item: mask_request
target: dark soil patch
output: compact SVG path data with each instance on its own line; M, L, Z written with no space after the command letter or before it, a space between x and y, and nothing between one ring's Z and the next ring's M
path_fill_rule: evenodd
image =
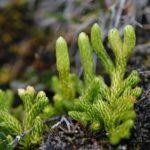
M95 139L90 136L92 135L87 135L87 133L85 131L81 130L79 126L78 125L78 129L73 133L66 133L63 131L58 130L56 131L50 132L45 140L45 141L40 148L40 150L71 150L71 149L74 150L78 149L79 150L87 149L87 150L91 149L95 149L100 150L101 148L101 147Z

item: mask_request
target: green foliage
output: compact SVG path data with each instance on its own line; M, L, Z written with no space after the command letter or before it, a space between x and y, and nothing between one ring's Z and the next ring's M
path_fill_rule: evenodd
M9 91L4 92L0 90L0 132L0 149L14 149L6 144L11 142L13 137L32 129L32 131L20 139L19 144L24 149L31 149L33 145L39 144L42 139L42 134L44 130L44 126L43 119L53 116L68 112L72 118L79 121L84 125L89 127L95 133L103 129L105 130L112 144L118 144L121 139L130 137L130 130L133 126L136 115L133 107L137 97L141 94L141 88L135 86L140 81L137 70L133 70L126 78L125 74L127 61L135 45L135 36L134 29L129 25L124 28L124 39L122 40L117 29L110 30L108 37L109 43L115 57L115 61L113 62L107 52L103 45L101 36L100 35L101 31L99 25L94 24L91 30L91 45L89 38L84 32L79 35L78 41L80 56L84 74L84 82L78 79L78 77L70 71L70 63L67 44L65 40L61 37L56 41L56 56L57 64L56 62L59 77L54 76L52 79L52 88L55 94L53 98L54 102L54 105L49 105L48 99L43 91L37 93L33 87L29 86L25 89L19 89L18 92L23 104L16 109L15 115L10 111L13 97L11 92ZM94 74L94 68L91 47L101 62L110 78L110 86L106 84L102 76ZM24 111L19 118L19 113L23 107Z
M42 139L42 135L44 128L43 119L48 115L45 115L45 109L49 109L47 110L50 111L51 107L49 107L49 103L48 99L43 91L41 91L37 93L33 87L29 86L25 89L27 90L21 89L20 90L19 88L18 93L23 103L24 111L24 113L21 121L14 117L9 111L9 110L10 100L6 97L9 97L7 92L0 91L0 106L3 106L3 109L0 110L0 130L1 130L9 137L20 135L22 133L32 128L33 126L33 130L31 132L31 133L25 135L19 142L22 148L25 149L30 149L32 145L36 145L39 144Z
M82 91L82 83L77 77L75 74L70 73L70 62L69 57L67 44L65 40L61 37L57 40L56 45L56 57L57 63L56 61L57 67L57 69L59 74L59 78L56 77L56 76L52 78L52 89L54 90L55 94L53 99L54 101L54 114L61 114L65 112L65 111L72 110L73 106L74 100L76 97L76 95L81 93Z
M137 71L133 70L129 76L125 79L125 73L126 69L127 61L132 52L135 45L135 33L133 27L129 25L125 27L124 32L124 37L123 42L117 29L113 29L109 31L108 38L110 46L115 56L115 64L111 59L105 49L103 45L101 35L100 37L101 30L98 24L94 24L91 30L91 41L92 47L96 55L103 65L110 78L111 84L109 87L101 76L94 75L92 55L91 51L88 37L84 32L79 35L78 41L80 56L83 67L84 73L85 87L83 92L79 98L75 102L74 106L74 110L69 111L69 115L74 119L79 121L85 125L90 125L90 129L95 132L99 131L101 129L105 129L110 140L112 144L117 144L123 138L129 138L130 134L130 130L133 126L136 115L134 111L134 103L136 99L141 93L141 88L134 86L140 81Z
M79 49L81 60L83 67L85 74L84 72L84 77L86 86L88 86L91 82L92 78L93 80L94 74L94 67L91 53L90 49L90 45L89 41L88 36L85 35L85 33L81 33L78 39Z
M8 90L5 92L4 93L1 89L0 91L0 112L6 111L10 109L12 105L13 95L13 93L9 90ZM14 147L9 147L6 145L10 142L11 142L12 138L9 134L8 137L6 134L5 136L4 130L3 132L1 126L2 126L6 127L5 126L0 120L0 149L8 150L12 150L13 148ZM8 118L5 119L10 119L9 121L8 124L8 128L11 126L11 118L9 118L9 115ZM3 115L3 112L2 114L0 113L2 116L0 116L0 118L5 117L7 117Z
M0 132L0 149L3 150L13 150L13 147L7 146L8 143L12 141L12 137L10 135L6 136L3 132Z
M0 110L6 109L7 111L10 107L11 108L12 103L13 99L13 93L9 90L8 90L5 92L4 93L1 89L0 91Z

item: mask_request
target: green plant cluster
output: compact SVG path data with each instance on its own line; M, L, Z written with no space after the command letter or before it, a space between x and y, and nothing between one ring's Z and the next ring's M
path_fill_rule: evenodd
M61 114L68 111L73 109L73 104L75 100L76 96L81 94L83 90L83 84L81 80L79 80L76 74L70 72L70 62L69 57L67 44L65 40L61 37L57 39L56 46L56 63L59 76L59 77L54 76L52 79L52 88L55 94L53 98L54 102L54 108L55 113L53 114Z
M37 93L33 87L29 86L25 89L20 89L19 88L18 93L23 103L24 111L22 115L22 119L20 120L16 118L12 115L10 111L11 105L12 97L9 92L6 92L0 91L0 107L1 105L0 114L0 128L9 138L15 136L19 135L25 131L26 131L32 128L33 126L33 130L31 132L31 133L25 135L19 142L20 146L24 148L24 149L28 149L31 148L32 145L36 145L39 144L42 139L42 135L44 128L43 119L45 119L46 113L45 108L46 110L49 106L49 102L48 99L43 91L41 91ZM6 143L5 146L6 148Z
M4 93L1 89L0 91L0 113L6 111L10 109L12 104L13 98L13 93L9 90L8 90L5 92ZM8 150L12 150L14 148L10 147L5 146L14 139L9 135L6 135L5 131L1 129L3 128L1 126L4 126L3 122L0 121L0 145L0 149ZM1 115L0 117L1 119Z
M20 139L19 144L23 149L29 149L41 142L42 138L42 134L44 131L44 120L53 116L60 115L67 112L71 118L78 121L85 126L88 126L95 134L101 130L105 130L112 144L118 144L122 138L129 138L130 134L130 130L133 126L136 115L134 111L134 104L137 98L141 93L141 88L135 85L140 81L138 73L135 69L127 76L126 71L127 62L132 52L135 45L135 33L133 27L129 25L125 27L123 41L121 38L119 31L115 29L110 30L108 35L109 45L115 57L114 61L111 59L103 45L101 35L101 30L98 24L94 24L91 30L91 39L83 32L79 34L78 42L80 57L83 69L84 81L80 80L76 74L70 72L70 63L67 44L65 40L61 37L56 41L56 63L59 76L58 77L54 76L52 79L52 88L55 94L53 98L53 104L50 104L48 99L43 91L38 92L37 93L33 87L29 86L25 89L19 89L18 94L23 102L22 106L17 108L15 113L11 113L12 99L12 92L8 91L0 91L0 149L13 149L13 147L9 147L8 143L14 139L12 138L31 129L33 130L27 134L26 134ZM92 55L92 48L99 60L100 60L110 79L110 85L106 84L104 78L100 75L96 75L94 71L94 65ZM21 109L25 110L19 114L18 113Z
M129 138L130 130L133 126L136 115L134 111L134 103L136 99L141 93L141 88L134 86L140 81L137 71L133 70L129 76L125 78L125 73L126 69L127 61L132 52L135 45L135 33L133 27L129 25L125 27L124 32L124 40L121 39L119 31L115 29L110 30L108 37L109 43L112 50L115 56L115 61L114 64L103 45L101 35L100 37L101 32L100 28L98 24L94 24L91 30L91 42L93 50L103 65L106 71L109 76L111 82L110 86L106 84L102 76L94 74L92 56L90 43L88 37L84 32L79 35L78 42L79 48L81 61L83 66L84 74L85 86L83 94L75 102L75 106L73 111L69 111L69 115L74 119L79 121L85 125L89 125L91 130L95 132L99 131L101 129L105 130L112 144L117 144L123 138Z

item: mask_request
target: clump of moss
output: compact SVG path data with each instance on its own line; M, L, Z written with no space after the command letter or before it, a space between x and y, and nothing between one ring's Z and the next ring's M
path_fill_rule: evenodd
M108 37L110 46L115 56L115 64L113 62L103 46L102 39L100 35L101 30L98 24L94 24L91 31L91 44L94 51L97 56L100 60L109 76L111 81L111 85L109 86L106 84L102 76L94 74L93 62L92 57L91 48L88 36L84 33L80 33L78 40L81 62L82 62L84 73L84 81L85 81L83 89L84 89L79 98L74 101L74 107L72 111L69 111L69 115L74 119L79 121L85 125L90 125L90 129L95 132L99 131L101 129L105 129L110 140L112 144L117 144L123 138L129 138L130 130L133 126L136 115L133 107L137 97L141 94L141 88L134 86L140 81L137 71L133 70L129 76L125 79L125 74L127 61L132 52L135 45L135 33L133 27L129 25L125 27L124 32L124 37L123 42L120 36L119 31L115 29L110 30ZM59 45L60 50L62 54L59 60L63 59L64 68L65 68L61 75L63 74L64 78L67 78L65 83L63 80L62 83L67 85L62 87L63 90L67 90L63 93L69 94L72 86L69 86L68 71L68 65L65 61L69 58L62 53L66 53L67 49L66 44L62 38L58 38L57 45ZM59 71L63 68L58 68Z
M45 111L49 106L49 102L48 99L43 91L41 91L37 93L33 87L29 86L25 89L20 89L19 88L18 93L23 103L24 110L23 115L21 120L19 120L11 114L10 110L10 106L11 98L10 93L6 92L0 91L0 107L1 105L2 109L0 109L0 130L2 130L5 134L7 136L11 138L11 139L15 136L21 135L19 142L19 144L22 148L27 149L31 148L34 144L35 145L39 144L42 139L42 134L44 130L44 126L43 119L45 119L44 116L46 116ZM31 130L31 132L27 134L23 134L29 130ZM10 145L10 147L13 147L15 145ZM7 146L5 142L5 147ZM11 141L10 139L9 142Z
M18 93L23 103L24 109L22 120L19 120L10 113L9 110L11 102L11 93L0 91L0 108L3 107L0 111L0 128L6 135L4 139L5 143L0 146L6 146L7 142L11 140L13 136L17 136L30 130L29 134L24 134L18 143L25 149L28 149L37 144L42 140L42 134L44 130L44 124L43 119L61 114L67 112L71 118L79 121L84 125L89 127L94 133L104 129L112 144L118 144L122 138L129 138L130 134L130 130L133 126L136 115L133 107L137 97L141 94L141 88L136 86L136 85L140 80L137 70L133 70L126 78L125 73L128 59L135 45L135 33L133 27L129 25L124 28L124 39L122 40L117 29L111 29L108 35L109 43L115 57L115 61L113 62L107 52L103 45L101 35L100 37L101 30L98 24L94 24L91 30L91 44L87 35L82 32L79 36L78 41L80 56L84 74L84 82L79 79L76 75L70 72L70 63L67 44L65 40L61 37L56 41L56 49L57 69L60 77L53 77L52 82L52 87L55 93L53 100L54 100L54 105L48 104L48 99L43 91L36 92L33 87L29 86L25 89L19 89ZM103 77L94 73L94 68L91 47L100 60L110 78L110 85L106 84ZM8 97L8 101L4 100Z

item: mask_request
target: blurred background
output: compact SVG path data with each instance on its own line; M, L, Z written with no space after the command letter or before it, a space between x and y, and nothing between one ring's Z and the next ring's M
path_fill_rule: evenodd
M150 69L150 0L75 0L0 0L0 88L5 89L9 88L14 90L25 87L28 85L33 85L36 89L40 90L42 89L49 90L51 85L51 77L57 74L55 58L55 41L59 36L63 36L68 42L72 71L80 75L82 69L81 66L78 53L78 48L76 43L78 34L83 31L89 34L91 26L96 22L102 27L102 35L105 46L109 49L109 45L107 43L107 36L108 30L115 27L120 30L121 34L123 33L123 29L125 25L130 24L135 27L137 38L137 42L135 50L137 54L130 62L131 66L141 71ZM101 67L94 55L95 65L98 73L102 71ZM141 63L146 63L142 68Z

